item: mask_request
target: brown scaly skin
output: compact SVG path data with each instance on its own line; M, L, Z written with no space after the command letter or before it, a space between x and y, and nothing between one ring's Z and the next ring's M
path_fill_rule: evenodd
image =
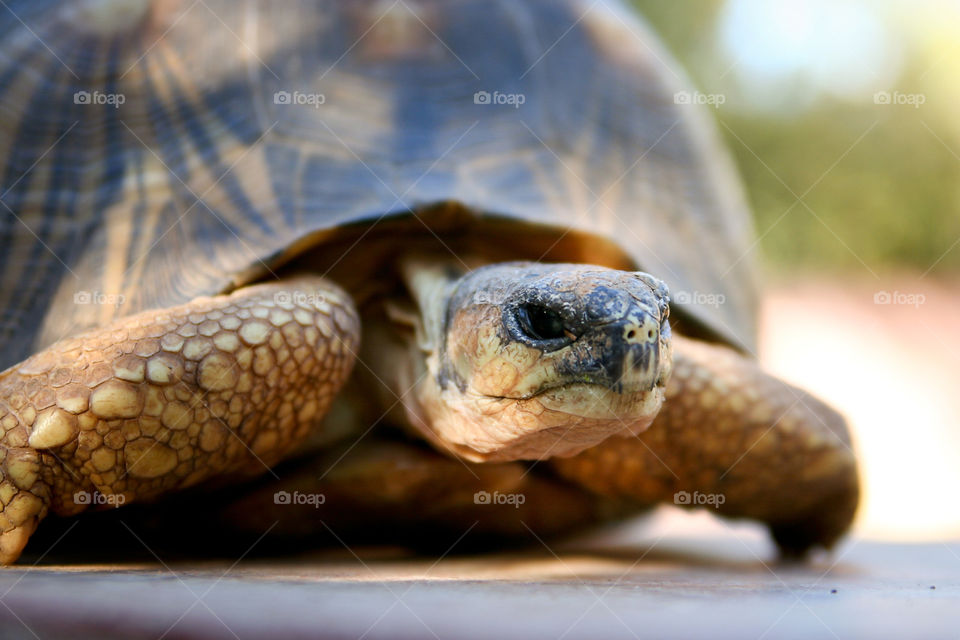
M403 397L408 424L459 456L474 460L501 460L505 450L516 459L544 459L562 477L604 496L629 500L638 506L676 502L674 494L685 490L696 507L701 495L722 494L719 514L765 521L784 554L798 556L814 545L829 547L850 527L859 498L857 466L844 419L820 401L763 372L753 361L728 348L670 335L665 312L644 297L643 285L658 292L657 281L647 276L583 265L514 263L483 267L443 288L450 271L408 279L433 345L426 348L427 367L399 373L398 360L416 365L424 348L423 339L404 355L402 349L374 365L383 380L393 380L394 397ZM461 414L482 413L488 426L541 435L531 448L510 447L509 437L500 437L503 448L480 454L437 436L436 420L447 420L452 408ZM654 327L660 324L660 373L626 385L626 377L638 374L622 355L638 347L626 339L638 326L651 331L650 346L656 344ZM531 301L554 312L563 326L554 340L532 340L511 328L511 313ZM641 408L667 374L666 399L648 431L636 427ZM561 390L567 416L559 423L544 404L556 388ZM623 305L607 293L611 288L626 295L638 309L617 318ZM630 320L635 313L651 318L646 323ZM602 318L600 323L582 322L585 317ZM593 416L585 429L582 416ZM443 376L449 370L459 371L458 376ZM670 375L670 348L675 362ZM454 295L436 295L454 289Z
M724 516L753 518L767 524L785 555L800 555L813 545L831 546L848 528L858 505L859 487L856 462L844 418L815 398L763 372L756 363L727 348L674 336L674 370L667 388L667 401L650 429L637 437L614 437L572 458L551 460L549 464L562 476L604 496L626 497L642 504L677 503L676 492L686 491L692 504L694 493L723 495L723 502L716 510Z
M856 463L842 418L818 401L762 372L755 363L731 350L669 335L665 287L649 275L575 264L499 263L461 276L437 261L405 272L419 315L379 308L367 317L364 356L370 372L393 390L380 400L415 434L453 455L486 464L472 465L401 445L350 448L325 482L315 478L312 464L286 478L288 489L317 490L340 502L337 520L364 528L383 514L396 523L453 526L476 518L490 534L513 535L536 529L548 534L611 518L660 502L673 502L675 492L723 495L719 513L766 521L784 552L799 554L814 545L830 546L849 526L858 498ZM0 561L13 562L46 511L68 516L88 508L74 497L81 491L139 501L217 477L227 480L260 472L292 451L316 426L350 371L360 326L346 294L319 278L297 278L133 317L52 347L0 375L2 479L0 486ZM473 490L507 490L530 497L521 510L497 513L472 501ZM556 477L536 478L514 460L547 460ZM254 507L273 491L268 487L238 503ZM361 384L360 406L376 399L375 386Z
M666 388L666 401L649 429L638 435L615 435L571 457L553 457L534 470L517 476L517 463L470 465L448 461L428 451L416 452L416 464L393 465L387 457L368 456L361 443L323 480L305 479L300 488L332 496L330 507L346 489L350 491L354 522L329 511L323 515L343 536L356 529L356 520L375 518L387 502L412 504L396 517L405 527L437 527L440 512L450 527L476 525L476 530L528 538L530 529L541 535L562 534L604 520L620 518L660 503L676 504L676 492L688 492L692 508L695 494L724 496L716 512L723 516L754 519L767 525L784 556L800 556L814 546L830 547L849 527L860 499L857 466L844 418L812 396L765 373L756 362L728 348L673 335L673 371ZM523 494L526 498L522 511L510 508L493 513L489 505L475 505L472 495L445 492L443 501L429 493L438 486L466 486L478 491ZM367 499L356 487L356 477L392 486L390 501L375 493ZM545 494L532 480L549 467L554 473L537 481L569 482L572 486L557 485L558 496ZM592 512L583 510L583 488L597 496ZM282 510L270 514L271 521L286 524ZM269 500L261 498L256 511L269 513ZM254 503L251 498L238 513L250 513ZM415 455L407 451L399 459Z
M856 464L843 418L815 398L764 373L756 363L727 348L674 336L674 372L667 386L667 400L650 429L638 436L614 436L570 458L554 458L532 469L519 462L477 464L459 461L414 444L380 439L370 435L284 468L278 481L266 478L229 495L202 499L196 504L170 506L180 515L190 508L190 520L208 523L199 530L240 530L257 537L266 529L284 545L315 546L320 540L357 542L404 543L441 550L469 530L471 542L500 543L530 542L531 532L542 537L568 534L605 521L625 518L657 503L675 503L675 493L723 494L719 515L754 519L767 524L785 556L799 556L814 545L829 547L850 525L859 498ZM277 504L273 497L277 491L324 495L323 506ZM523 504L494 504L476 501L477 492L523 497ZM156 509L149 515L154 530L175 519ZM177 545L181 532L164 533L166 542ZM371 525L389 521L389 530ZM223 548L219 536L213 548Z
M359 320L349 297L337 287L315 276L244 288L234 294L197 299L183 306L131 316L109 326L53 345L0 375L0 504L0 563L14 562L39 522L49 511L68 516L86 510L90 504L75 498L79 491L109 497L112 503L139 501L230 473L258 474L302 441L322 417L351 370L359 335Z
M315 547L317 540L331 537L328 527L344 540L390 544L407 543L428 549L439 540L445 546L469 530L471 539L507 543L530 539L530 530L541 536L555 536L628 514L631 506L620 499L605 499L549 474L531 473L523 462L469 463L446 456L419 443L402 442L369 435L360 440L278 468L279 482L268 476L258 480L255 488L242 488L237 499L217 500L219 510L212 510L207 499L196 509L213 522L203 530L222 531L225 527L258 536L270 528L272 536L291 544L299 542ZM320 506L277 504L274 495L278 492L324 495L324 503ZM522 496L520 503L494 503L496 495Z

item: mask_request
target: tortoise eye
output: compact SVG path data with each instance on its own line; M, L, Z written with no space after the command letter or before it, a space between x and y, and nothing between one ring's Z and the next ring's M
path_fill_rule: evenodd
M536 305L523 305L518 310L518 318L521 329L529 338L540 341L549 341L567 338L565 327L561 316L556 312L548 308Z

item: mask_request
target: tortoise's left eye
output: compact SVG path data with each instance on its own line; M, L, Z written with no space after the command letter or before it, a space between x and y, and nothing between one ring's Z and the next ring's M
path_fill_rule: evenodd
M560 315L551 309L537 305L523 305L518 310L518 315L519 324L524 333L530 338L537 341L550 341L567 338L565 326Z

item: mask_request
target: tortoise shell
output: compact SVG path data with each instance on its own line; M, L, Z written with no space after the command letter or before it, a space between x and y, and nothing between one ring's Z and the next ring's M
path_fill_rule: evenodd
M308 243L315 246L340 229L361 229L351 249L362 252L365 235L392 220L442 240L460 228L499 224L484 242L493 249L501 236L521 246L535 229L602 248L589 253L594 261L643 268L668 282L679 314L718 339L748 350L755 345L756 288L749 253L752 233L748 212L727 158L702 113L676 96L686 85L653 34L619 3L572 0L410 0L382 1L156 0L8 1L0 24L0 368L9 366L49 343L117 317L221 292L270 273ZM470 223L436 224L420 213L444 204L469 213Z

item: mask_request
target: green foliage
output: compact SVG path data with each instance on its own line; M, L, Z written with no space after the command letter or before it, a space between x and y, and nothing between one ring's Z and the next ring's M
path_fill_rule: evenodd
M960 161L931 132L915 109L905 106L885 107L828 104L787 120L721 113L720 118L741 140L736 139L724 128L746 184L767 259L783 265L826 268L866 266L875 271L894 266L939 271L960 269L960 247L950 247L960 236Z
M815 100L809 107L785 113L738 108L729 101L713 113L744 178L766 262L784 269L862 270L865 266L874 272L902 268L945 274L960 271L960 138L950 118L955 118L955 109L937 108L948 100L921 82L926 63L910 57L894 91L925 93L927 102L920 106L875 104L871 96L852 103L827 97ZM722 1L670 2L640 0L634 2L652 23L698 87L705 92L737 92L730 75L722 74L726 64L716 49L714 32Z

